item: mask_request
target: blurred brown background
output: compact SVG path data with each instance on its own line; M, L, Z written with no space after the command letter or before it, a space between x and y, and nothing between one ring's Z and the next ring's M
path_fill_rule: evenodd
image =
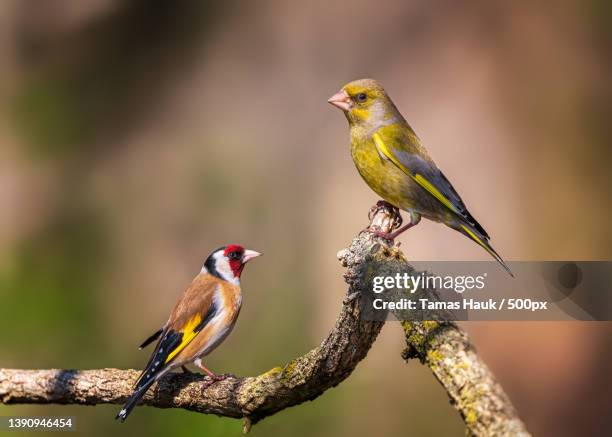
M213 248L233 241L266 253L245 270L243 313L231 338L206 361L216 371L252 375L281 364L316 345L332 326L345 290L335 255L366 223L367 210L378 199L360 179L349 156L346 120L325 100L349 80L371 76L381 81L472 211L491 234L493 244L507 260L612 259L611 196L612 191L610 3L603 0L545 2L451 1L242 2L113 0L5 0L0 7L0 367L41 368L141 367L148 356L135 347L164 321L177 296ZM466 323L476 345L510 395L531 432L540 436L609 435L612 424L610 327L609 323ZM463 435L462 422L433 378L418 362L403 364L401 331L391 323L351 378L315 401L283 412L255 426L252 435ZM0 415L76 415L80 431L89 435L239 435L241 422L180 411L139 408L124 426L113 421L118 406L0 406ZM404 251L415 260L487 259L486 253L458 234L434 223L424 223L402 237Z

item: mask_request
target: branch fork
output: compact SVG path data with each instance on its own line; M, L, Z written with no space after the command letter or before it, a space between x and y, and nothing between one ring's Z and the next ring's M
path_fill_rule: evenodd
M243 431L248 432L253 424L284 409L314 399L346 379L368 352L385 322L369 321L362 319L358 296L367 289L369 275L382 275L410 267L399 248L369 232L361 232L349 247L338 252L338 258L346 270L344 276L348 286L347 294L334 327L320 345L283 365L253 377L229 377L206 387L208 379L200 374L172 373L161 379L143 398L142 404L160 408L181 408L201 413L244 419ZM402 322L407 348L403 355L405 359L416 357L429 368L447 392L452 403L462 416L470 436L525 436L529 435L509 400L487 367L480 359L469 342L466 334L456 324L449 322ZM107 368L92 370L40 370L0 369L0 399L3 404L123 404L131 394L140 371ZM380 202L369 212L370 228L390 233L402 224L398 210L385 202Z

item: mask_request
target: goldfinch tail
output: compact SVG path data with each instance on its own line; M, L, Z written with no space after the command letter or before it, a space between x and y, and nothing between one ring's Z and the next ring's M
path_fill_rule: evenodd
M124 406L116 416L115 419L124 422L127 418L138 402L144 395L153 383L170 370L170 368L166 368L153 377L148 378L145 380L140 380L137 384L136 388L133 393L128 399Z
M115 419L119 420L122 422L124 422L138 402L146 392L150 386L155 380L151 378L146 384L135 390L119 413L117 414Z
M513 273L501 257L493 248L490 244L487 238L479 232L473 227L468 224L462 223L457 224L459 225L451 226L465 235L472 240L482 247L506 270L511 277L514 277Z

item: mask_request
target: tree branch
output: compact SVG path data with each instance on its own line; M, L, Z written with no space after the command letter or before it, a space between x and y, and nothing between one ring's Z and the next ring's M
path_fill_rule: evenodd
M319 346L281 367L276 367L256 377L230 377L204 388L207 378L196 374L171 374L161 379L143 398L142 404L162 408L177 408L235 418L245 418L245 432L256 422L281 410L314 399L347 378L368 352L385 322L367 321L362 317L358 296L369 287L374 276L394 275L398 270L411 269L399 250L364 231L353 240L350 247L339 252L338 257L346 270L344 276L348 285L348 291L335 326ZM528 435L509 400L486 366L480 360L469 343L465 334L454 323L420 322L403 322L408 348L403 357L417 357L428 366L447 391L452 401L461 414L471 434L481 436ZM94 370L38 370L0 369L0 398L3 404L31 403L42 404L122 404L131 395L134 383L140 372L136 370L102 369ZM390 233L399 224L395 210L380 204L371 213L371 226Z
M479 436L529 436L525 426L518 416L511 402L484 362L480 358L469 341L467 334L452 322L402 322L408 348L403 353L404 359L417 358L428 367L446 391L453 405L458 410L466 424L468 435Z
M318 347L280 367L276 367L256 377L227 378L203 389L207 378L196 374L172 374L161 379L157 385L144 396L142 404L164 408L182 408L203 413L210 413L233 418L247 418L246 427L285 408L316 398L328 389L337 385L350 375L355 367L366 355L384 323L361 320L358 299L346 298L334 327ZM32 370L0 369L0 398L4 404L27 403L49 403L93 405L105 403L122 404L132 393L134 383L140 372L135 370L104 369L96 370ZM353 240L349 249L343 251L339 257L347 269L345 277L349 286L347 296L357 296L366 286L361 274L368 259L384 260L379 244L374 252L369 234L364 233ZM372 218L375 224L389 230L393 225L384 211Z

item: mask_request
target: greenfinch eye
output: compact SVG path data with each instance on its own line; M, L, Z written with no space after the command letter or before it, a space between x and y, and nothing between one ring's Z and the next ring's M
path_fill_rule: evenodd
M357 96L357 100L360 102L365 102L367 98L367 97L366 93L359 93Z

